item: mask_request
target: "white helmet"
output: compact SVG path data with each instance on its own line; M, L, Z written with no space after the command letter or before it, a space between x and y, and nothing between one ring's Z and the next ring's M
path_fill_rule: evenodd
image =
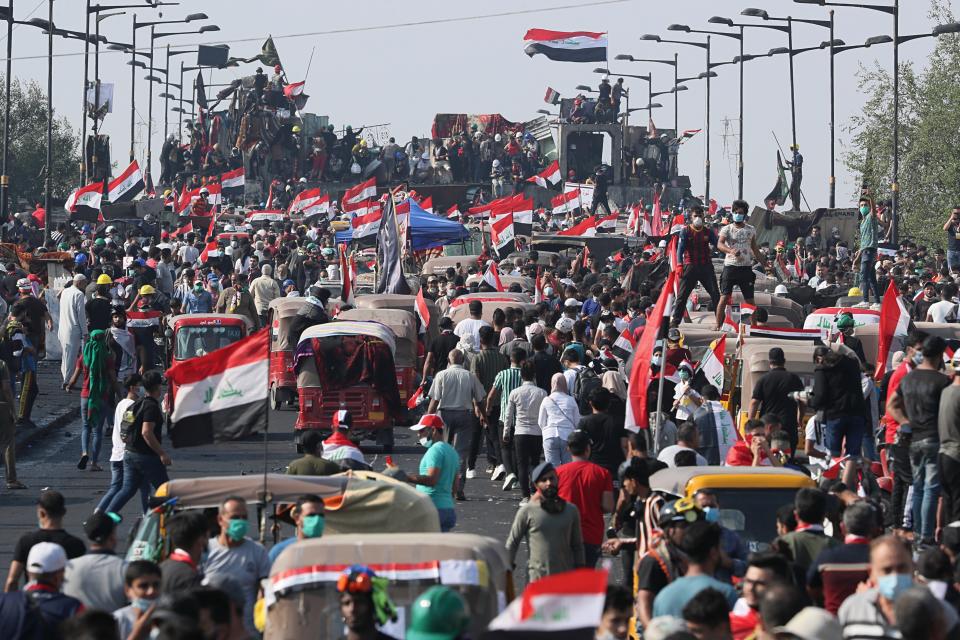
M779 296L785 296L789 293L787 288L784 284L780 284L775 287L774 291L774 295Z
M502 141L502 137L501 134L497 133L499 134L495 134L494 138L495 142L500 142Z
M495 167L499 167L501 163L500 162L498 159L494 159L492 163L492 166Z

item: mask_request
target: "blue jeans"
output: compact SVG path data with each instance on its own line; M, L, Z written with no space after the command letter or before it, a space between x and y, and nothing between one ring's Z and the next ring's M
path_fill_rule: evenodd
M545 438L543 442L544 456L546 461L550 463L555 467L572 461L571 455L566 445L566 442L559 437L554 437L550 438Z
M438 509L441 532L450 532L455 526L457 521L455 509Z
M111 482L107 491L98 504L94 511L105 512L114 498L120 491L122 487L124 477L123 468L123 461L114 461L110 463L111 467ZM148 507L149 487L144 483L140 488L141 505L144 512L146 512Z
M913 470L913 497L912 504L914 531L920 533L922 541L933 541L935 532L937 507L940 493L940 483L938 463L938 456L940 444L936 439L928 438L910 444L909 452Z
M948 266L948 268L951 272L960 271L960 250L947 250L946 254Z
M89 454L91 463L96 464L101 450L103 430L105 419L108 414L112 414L109 405L103 401L97 411L97 416L95 421L91 422L90 417L90 411L88 407L88 399L81 397L80 406L82 420L81 437L81 447L82 453Z
M860 283L860 287L863 293L864 301L869 301L871 287L874 292L876 302L881 301L881 295L876 277L875 265L877 252L876 249L865 249L861 252Z
M844 452L851 456L860 456L865 429L863 416L842 416L825 422L825 428L826 444L832 456L837 457Z
M124 506L138 490L143 490L144 486L149 486L155 490L169 479L166 469L158 455L137 453L127 451L124 456L123 465L123 479L121 489L113 498L107 510L119 514Z

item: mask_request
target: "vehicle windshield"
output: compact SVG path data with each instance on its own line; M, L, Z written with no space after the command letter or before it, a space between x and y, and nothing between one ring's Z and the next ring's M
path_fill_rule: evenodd
M195 326L181 327L177 332L174 353L174 358L178 360L184 360L204 355L217 349L231 345L242 337L242 327L237 325L230 326L214 325L206 325L202 326Z
M720 523L725 527L737 533L752 552L767 550L777 535L775 514L780 507L787 504L793 504L797 489L713 489L717 497L720 508Z

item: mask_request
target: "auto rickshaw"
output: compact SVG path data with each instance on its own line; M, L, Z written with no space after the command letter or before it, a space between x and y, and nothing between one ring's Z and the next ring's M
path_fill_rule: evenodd
M415 314L416 295L388 294L378 294L376 295L359 295L355 296L356 308L361 309L400 309ZM425 298L428 313L430 317L428 326L425 333L426 339L425 348L429 348L435 338L439 336L439 323L440 313L434 301Z
M249 335L253 329L253 322L246 316L239 314L194 313L168 317L165 335L168 341L171 364L207 354L217 349L228 346Z
M280 528L276 516L283 505L294 503L300 495L318 494L325 502L325 535L350 534L378 532L417 532L424 534L439 532L439 518L430 498L411 486L379 474L367 472L352 472L330 476L293 476L281 474L224 476L171 480L157 488L153 503L161 503L145 515L128 549L126 559L160 561L172 551L166 531L166 520L176 513L188 510L216 510L226 498L235 496L243 498L251 508L255 507L260 542L279 542ZM268 523L268 517L274 518L274 523Z
M533 279L526 276L519 276L500 274L500 280L503 286L508 289L514 284L519 284L522 292L532 292L535 286ZM474 283L478 283L483 281L484 273L477 273L466 278L465 283L468 287Z
M696 466L665 469L650 475L650 490L667 500L692 496L701 489L710 489L717 495L720 508L720 523L740 536L751 552L766 550L777 536L774 514L782 505L793 504L795 495L799 489L816 487L814 481L802 472L785 468L771 467Z
M855 327L854 334L861 341L868 363L875 363L878 355L879 329L879 324ZM941 337L949 343L960 341L960 324L950 323L915 322L913 325L917 331L923 332L929 335L936 335ZM888 355L892 355L893 351L902 350L902 340L893 345Z
M514 294L492 293L490 294L470 294L482 296L474 299L480 299L482 306L481 318L488 322L492 322L495 309L518 308L525 314L534 311L536 307L525 294ZM469 317L469 301L455 305L451 305L448 316L456 323ZM453 301L455 302L468 296L462 296Z
M271 301L269 308L270 343L269 382L271 408L277 410L285 403L292 402L296 399L297 391L296 375L293 369L294 345L289 342L289 330L291 321L307 303L306 299L301 297L283 297Z
M460 256L442 256L430 259L425 262L421 268L421 275L427 276L432 275L438 275L444 273L446 269L451 267L456 268L459 266L465 268L472 266L479 266L480 255L462 255Z
M391 328L380 322L340 319L306 329L301 336L295 354L294 365L299 393L299 413L295 426L295 441L299 449L302 435L308 430L330 431L333 413L342 409L350 411L353 418L352 436L363 430L381 430L392 426L394 416L402 412L396 369L398 338ZM403 347L406 366L413 368L415 333L413 321L410 317L404 334L408 343ZM383 369L386 365L382 345L386 345L389 356L389 372ZM405 313L395 310L378 310L373 313ZM381 357L365 358L366 352L372 352ZM355 382L344 377L359 378Z
M417 320L413 312L395 308L356 308L341 312L337 319L351 321L370 321L382 323L392 330L396 338L396 351L394 357L397 384L399 389L401 401L405 404L417 386L416 379L419 371L422 371L422 363L418 358L418 335L416 325Z
M335 638L342 634L343 624L336 587L338 578L344 569L355 564L367 566L389 581L388 592L398 611L396 626L385 625L382 631L395 637L404 637L412 604L419 595L433 585L442 584L457 591L465 599L471 620L466 633L471 637L478 637L506 603L513 599L514 589L512 574L503 544L489 537L463 533L405 534L368 534L352 536L329 536L295 543L282 552L272 566L265 597L267 608L265 635L266 640L300 638Z

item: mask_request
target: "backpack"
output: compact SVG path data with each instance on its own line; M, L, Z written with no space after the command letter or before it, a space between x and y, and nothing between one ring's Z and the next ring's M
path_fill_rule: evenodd
M42 613L25 592L20 591L0 594L0 637L22 640L44 640L48 638L55 637L47 627L46 621Z
M145 398L140 398L133 403L123 414L120 425L120 439L126 444L130 444L138 437L135 435L141 431L143 422L143 410Z
M592 411L589 401L592 392L596 389L602 386L601 379L593 370L586 366L582 366L577 373L572 391L572 395L576 401L581 415L590 415Z

